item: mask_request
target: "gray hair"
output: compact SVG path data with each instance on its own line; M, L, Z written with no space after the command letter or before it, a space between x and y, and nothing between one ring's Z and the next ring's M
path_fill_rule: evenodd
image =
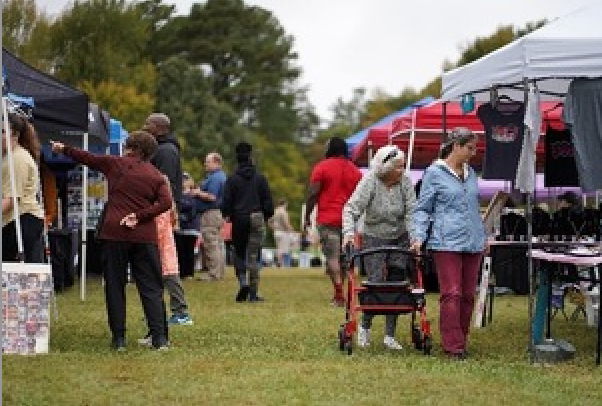
M165 113L155 112L153 113L152 113L148 116L148 120L150 120L154 122L159 123L164 126L168 128L170 127L171 123L170 119Z
M392 171L395 166L397 162L404 159L405 153L396 146L394 145L387 145L378 149L378 150L372 159L370 164L370 168L374 171L379 178L383 177L388 173Z
M467 128L463 127L456 127L449 133L446 140L442 144L440 150L440 158L444 159L451 153L454 144L459 144L457 145L464 146L469 142L477 138L477 135Z

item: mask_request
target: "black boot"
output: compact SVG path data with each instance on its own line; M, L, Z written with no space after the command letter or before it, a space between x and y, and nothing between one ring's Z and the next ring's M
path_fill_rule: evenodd
M249 298L249 302L263 302L265 299L263 297L259 296L257 292L257 288L252 288L250 289Z
M236 302L242 302L246 301L249 295L249 286L241 286L236 296Z

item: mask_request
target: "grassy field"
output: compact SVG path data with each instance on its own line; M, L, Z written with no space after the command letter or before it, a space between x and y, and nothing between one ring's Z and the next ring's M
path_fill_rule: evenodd
M52 322L50 354L35 356L2 356L2 405L235 405L494 405L602 405L602 369L595 366L596 329L586 326L584 319L571 323L558 316L553 325L554 337L566 339L577 348L576 359L551 366L531 365L526 351L528 340L528 298L512 296L496 298L494 323L472 333L469 346L470 358L464 362L449 361L441 353L438 331L438 295L427 295L428 315L433 322L435 346L434 355L427 357L412 348L409 335L410 315L400 316L397 338L406 346L402 352L391 352L382 347L383 317L375 318L372 347L355 350L351 357L338 350L337 330L344 318L344 310L328 305L331 292L322 270L296 270L263 269L261 290L267 301L261 304L235 303L236 282L230 269L224 282L185 281L184 285L195 325L171 328L172 349L160 353L140 346L135 341L146 332L136 288L128 285L128 348L124 354L110 351L103 290L99 280L89 280L87 301L81 303L77 286L58 297L59 319Z

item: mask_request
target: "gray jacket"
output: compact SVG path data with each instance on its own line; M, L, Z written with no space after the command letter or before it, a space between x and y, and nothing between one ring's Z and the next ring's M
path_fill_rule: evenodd
M397 239L406 233L410 233L410 240L413 240L413 230L409 229L414 211L416 200L414 188L410 179L407 175L403 175L400 183L389 189L384 184L376 175L373 169L366 173L357 185L353 193L343 208L343 235L353 235L356 230L360 216L365 213L363 234L383 239Z

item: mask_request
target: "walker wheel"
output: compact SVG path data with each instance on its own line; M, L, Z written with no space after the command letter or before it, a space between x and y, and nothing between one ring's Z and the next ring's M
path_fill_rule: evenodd
M348 355L352 355L353 350L352 341L350 340L345 342L345 349Z
M412 341L415 347L415 349L420 350L424 349L423 348L423 337L421 332L417 327L413 327L412 330Z
M340 351L344 351L345 349L345 339L344 328L345 327L341 326L338 332L339 344L339 349Z
M427 335L424 339L423 348L424 355L431 355L432 348L433 346L432 339L431 337Z

